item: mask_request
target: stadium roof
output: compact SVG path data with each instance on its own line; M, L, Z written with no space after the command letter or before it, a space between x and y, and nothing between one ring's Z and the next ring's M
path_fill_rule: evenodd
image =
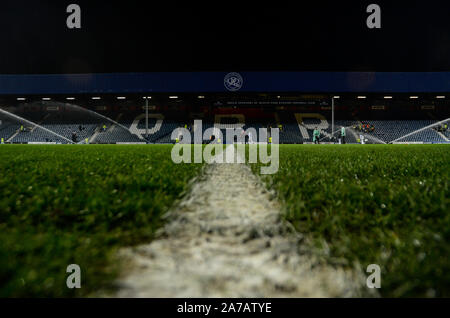
M241 72L237 73L217 72L154 72L152 73L122 73L100 74L73 74L57 75L53 74L39 75L0 75L0 94L4 95L74 94L145 93L149 92L158 93L191 93L208 92L212 93L235 92L302 92L309 93L313 92L328 93L427 93L450 92L450 72Z

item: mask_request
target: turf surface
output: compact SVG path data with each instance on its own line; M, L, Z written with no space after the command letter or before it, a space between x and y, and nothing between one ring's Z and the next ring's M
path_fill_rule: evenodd
M198 174L201 165L176 165L172 163L170 155L171 146L69 146L43 146L14 145L0 147L0 297L61 297L84 296L100 288L106 288L117 272L111 257L117 248L149 241L162 222L160 217L182 194L191 179ZM81 266L82 289L71 290L66 287L66 267L73 263Z
M170 161L170 146L29 146L0 146L0 297L11 296L50 297L57 296L85 296L100 288L107 287L117 272L112 257L117 248L150 241L156 229L162 225L161 216L188 187L188 181L200 173L201 165L175 165ZM315 244L329 255L329 262L359 263L364 269L369 264L379 264L382 269L381 296L450 296L450 220L449 209L450 146L442 145L340 145L281 145L280 150L280 170L276 175L262 176L268 185L276 190L284 206L285 217L300 231L312 237ZM82 267L82 287L79 291L66 289L66 266L73 263ZM254 170L259 172L258 165L253 165Z
M382 287L379 291L381 295L389 297L450 296L450 190L450 145L296 145L280 145L280 171L276 174L262 177L270 187L276 190L285 210L285 216L298 230L311 236L315 244L329 255L330 261L343 258L349 266L357 262L365 269L370 264L379 264L381 268ZM253 165L254 171L259 172L258 165Z

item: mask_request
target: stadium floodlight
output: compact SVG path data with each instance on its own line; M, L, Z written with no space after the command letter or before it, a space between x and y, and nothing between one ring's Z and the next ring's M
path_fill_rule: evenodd
M368 97L364 96L359 96L356 98L361 99L365 99Z
M334 99L340 99L340 96L333 96Z
M408 98L413 99L417 99L420 97L416 96L411 96Z
M25 101L26 99L27 98L20 97L16 99L18 100L16 101Z
M70 100L75 100L75 98L73 97L68 97L65 99Z
M146 96L148 97L144 96L143 99L152 99L152 97L150 96Z
M44 97L45 98L41 98L43 99L41 100L48 101L52 99L48 97Z
M447 97L445 96L436 96L436 99L444 99Z
M102 98L100 97L92 97L92 100L99 100Z
M199 98L197 99L204 99L206 97L202 95L201 95L197 97Z
M118 96L117 99L120 100L124 100L127 98L123 96Z
M391 99L394 97L390 96L384 96L384 99Z
M178 96L169 96L169 99L178 99Z

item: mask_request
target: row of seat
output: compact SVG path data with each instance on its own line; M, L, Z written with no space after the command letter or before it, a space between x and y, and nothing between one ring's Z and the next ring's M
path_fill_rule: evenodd
M158 143L173 143L172 133L176 128L189 127L192 139L196 128L193 124L193 119L188 121L181 118L173 118L155 117L149 118L149 135L147 140L145 134L145 119L142 114L132 114L128 113L123 116L116 116L120 126L110 121L106 125L103 119L91 117L87 119L83 116L63 117L56 114L33 114L32 119L41 125L36 127L29 127L31 124L26 124L27 131L20 131L21 124L6 120L1 121L0 128L0 138L7 140L14 136L10 141L14 143L45 142L70 143L75 133L77 142L83 142L86 138L95 143L141 142ZM423 142L432 143L447 142L450 138L450 132L439 133L431 128L415 133L410 136L405 136L437 122L436 120L336 120L333 133L330 120L323 117L296 116L292 113L284 113L279 115L280 129L279 142L289 144L308 143L313 141L313 130L317 127L321 132L321 142L338 141L341 127L346 127L346 141L350 143L358 143L361 133L352 128L362 123L374 126L376 130L363 134L369 143L388 143L393 141L408 142ZM223 143L229 143L233 141L226 140L226 129L241 127L245 130L255 128L256 132L252 137L253 141L262 141L259 130L261 128L279 127L279 123L265 119L260 120L253 118L239 122L234 118L221 115L219 127L214 121L207 121L202 123L202 134L209 128L216 126L221 128ZM107 127L103 130L103 126Z

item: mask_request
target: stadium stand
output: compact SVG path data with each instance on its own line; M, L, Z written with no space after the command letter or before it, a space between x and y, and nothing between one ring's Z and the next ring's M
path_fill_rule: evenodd
M447 131L443 132L444 136L449 139L450 139L450 130L445 130Z
M112 125L104 132L99 132L99 133L96 139L91 142L102 144L126 143L138 143L143 141L139 137L124 129L116 125Z
M7 141L18 131L19 127L20 126L13 124L15 123L4 121L3 120L0 124L0 138L2 138L6 141Z
M341 127L347 127L346 143L359 143L361 134L368 143L412 142L429 143L449 143L450 133L447 129L438 131L437 126L406 136L411 133L438 122L438 119L424 119L388 120L367 118L361 121L347 112L343 117L335 120L334 133L331 125L330 112L283 110L266 110L234 107L226 108L216 108L209 112L192 114L188 110L180 111L158 109L149 113L148 139L146 138L145 115L142 110L109 110L97 115L92 111L88 112L71 107L53 107L51 112L46 107L35 110L23 109L17 112L20 117L25 118L27 122L14 121L9 118L0 118L0 137L11 143L84 143L87 138L90 143L106 144L123 143L175 143L171 138L174 129L185 127L189 129L193 141L193 137L198 128L193 124L196 119L202 120L202 136L208 128L214 127L222 132L223 143L231 143L236 140L227 140L226 133L229 128L241 128L246 131L253 127L257 134L252 136L253 141L268 142L260 139L259 128L280 128L280 144L312 143L314 129L318 128L321 133L320 142L338 142ZM367 124L374 129L361 132L358 126Z
M383 121L379 120L366 120L362 122L375 126L375 131L369 134L373 135L387 143L395 140L401 138L406 135L413 132L432 124L438 121L424 120L408 120L404 121L396 120L387 120ZM430 129L430 131L426 131L409 137L402 141L418 142L416 141L438 142L442 142L446 140L444 140Z

